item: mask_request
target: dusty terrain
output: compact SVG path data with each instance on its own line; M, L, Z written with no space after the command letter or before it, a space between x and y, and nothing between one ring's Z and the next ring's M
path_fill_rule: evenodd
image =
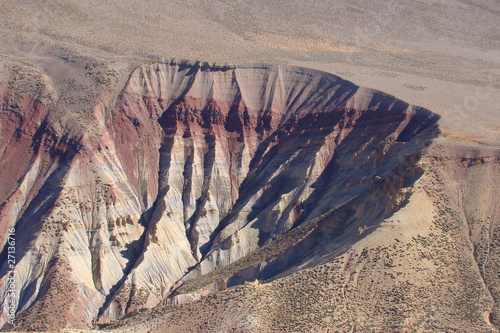
M500 124L500 7L497 1L405 1L401 2L333 1L272 3L257 1L107 1L24 1L1 1L0 26L0 154L0 240L5 244L8 228L16 227L16 324L3 326L3 330L48 330L71 327L137 332L414 331L497 331L500 326L499 234ZM0 287L3 324L7 318L7 245L1 253Z
M109 1L105 2L89 1L30 1L0 2L4 10L0 14L2 53L15 54L17 58L43 60L46 44L55 43L67 51L76 49L87 55L149 59L174 58L233 63L263 63L296 65L328 71L360 85L390 93L412 104L423 106L443 115L442 123L451 129L473 133L473 139L498 140L500 81L500 45L499 6L496 0L466 1L421 0L417 1L316 1L312 4L299 1L275 2L255 0L225 1Z

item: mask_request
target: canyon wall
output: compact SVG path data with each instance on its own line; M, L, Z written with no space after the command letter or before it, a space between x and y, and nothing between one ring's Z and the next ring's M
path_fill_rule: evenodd
M64 128L51 113L61 112L57 91L47 75L34 71L29 78L38 89L18 90L21 78L8 67L0 91L2 102L0 229L16 228L15 303L19 325L7 328L38 330L62 327L88 328L133 315L161 304L177 304L248 281L282 279L303 270L326 264L372 234L415 199L415 182L428 172L420 160L428 158L428 145L438 134L437 115L383 93L358 86L333 75L301 68L277 66L219 66L205 63L171 61L137 66L109 108L102 104L94 105L86 131ZM484 231L470 232L476 250L488 289L495 288L496 279L487 280L494 268L488 268L490 251L483 248ZM7 321L8 285L7 245L3 247L0 280L3 324ZM464 168L448 174L463 180ZM466 216L475 215L473 206L464 208ZM478 230L474 219L468 227ZM473 197L479 189L470 189Z

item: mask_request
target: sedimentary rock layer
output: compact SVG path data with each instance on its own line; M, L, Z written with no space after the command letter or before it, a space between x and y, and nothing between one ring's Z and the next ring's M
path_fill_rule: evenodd
M2 138L0 227L4 230L15 226L17 240L15 301L21 328L45 329L70 325L83 328L121 318L168 301L177 303L183 295L208 286L214 290L256 279L266 279L286 272L315 258L325 258L398 210L411 194L411 185L423 172L417 165L424 144L436 135L438 115L380 92L360 87L333 75L294 67L226 66L172 61L142 65L133 71L110 113L94 111L95 124L88 132L67 134L48 118L57 93L44 98L30 92L19 94L9 83L1 87L2 105ZM4 248L1 271L2 319L7 320L7 270ZM235 269L200 282L200 276L239 264ZM47 79L39 84L48 92L51 86Z

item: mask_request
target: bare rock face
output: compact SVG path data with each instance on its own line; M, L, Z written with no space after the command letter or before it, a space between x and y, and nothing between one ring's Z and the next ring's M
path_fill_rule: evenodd
M48 78L39 77L40 92L20 94L8 84L0 87L2 127L0 173L0 229L16 228L16 306L19 324L16 329L49 329L70 325L77 328L87 328L131 315L164 303L180 303L205 293L259 279L288 276L292 271L324 264L336 252L370 231L405 205L412 194L412 184L424 171L418 164L425 144L437 134L437 115L377 91L358 87L333 75L293 67L227 66L173 62L142 65L133 71L109 115L95 111L95 131L67 134L47 117L56 98ZM7 318L7 253L4 247L0 277L3 324Z

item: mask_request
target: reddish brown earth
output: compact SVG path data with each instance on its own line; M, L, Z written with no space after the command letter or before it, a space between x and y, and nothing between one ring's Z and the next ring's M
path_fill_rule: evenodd
M500 327L499 243L500 127L500 12L497 1L477 0L375 1L371 0L263 1L82 0L0 1L0 290L0 330L81 332L94 328L118 332L497 332ZM6 240L10 228L15 227L15 279L8 280L12 254ZM174 57L215 61L221 65L165 60ZM6 324L9 303L16 314L14 325ZM280 65L287 64L322 70L344 78L322 72ZM391 95L357 86L377 88Z
M98 102L89 121L76 128L69 122L55 122L61 99L50 79L33 70L9 67L2 86L1 176L3 201L0 211L2 229L16 228L16 326L6 325L7 330L43 330L66 327L86 329L122 318L133 317L112 325L119 331L205 331L214 330L271 331L277 327L299 331L359 328L363 330L453 330L464 326L469 331L490 331L498 321L497 254L499 151L438 138L437 115L383 93L364 88L325 73L293 67L223 66L175 61L142 65L132 72L111 109ZM3 316L6 320L7 250L4 246L2 271ZM265 284L245 284L258 279ZM304 313L311 321L293 313Z
M213 290L223 289L249 281L288 276L291 272L320 265L339 255L405 206L413 192L412 185L424 172L418 162L427 143L438 134L436 115L377 91L358 87L333 75L299 68L252 66L218 66L201 63L171 62L142 65L133 71L110 112L96 106L90 128L83 132L54 123L51 116L58 97L47 93L54 89L48 80L39 79L39 93L13 94L13 85L21 82L19 78L3 86L2 111L2 138L3 202L1 208L2 228L16 227L17 243L16 256L18 325L9 328L39 330L69 325L82 328L128 316L165 302L180 303ZM71 307L61 301L71 295ZM7 268L5 264L2 269L4 288Z

